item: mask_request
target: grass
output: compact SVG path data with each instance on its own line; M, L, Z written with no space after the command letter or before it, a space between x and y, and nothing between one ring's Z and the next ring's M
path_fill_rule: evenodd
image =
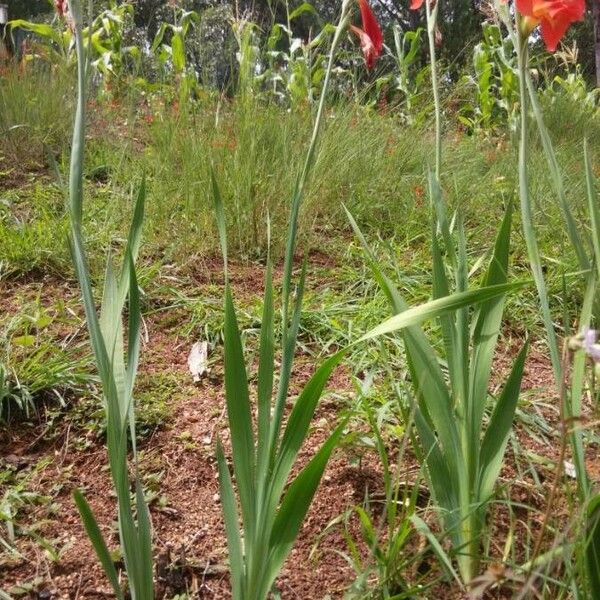
M45 66L41 68L7 69L2 76L2 85L0 91L0 103L2 110L0 117L0 129L2 140L0 158L7 163L8 169L2 169L4 175L9 174L13 166L27 167L35 171L45 164L49 158L56 158L68 142L71 127L73 76L66 68Z
M235 101L219 103L209 98L188 110L172 105L128 105L126 98L123 105L93 104L86 173L92 196L90 224L97 235L104 231L122 231L121 214L131 206L130 187L146 173L150 192L146 230L146 251L166 261L184 263L199 254L216 253L217 246L208 180L210 164L214 164L220 179L228 219L232 250L244 259L264 256L266 245L264 222L270 215L274 248L281 252L287 201L296 176L290 166L299 162L312 126L309 111L286 112L272 106L237 106ZM421 131L405 127L391 115L382 115L356 106L331 109L313 182L301 216L300 232L307 246L335 252L343 241L337 233L349 231L341 206L344 201L362 227L371 226L402 249L408 244L411 252L403 262L424 263L413 255L423 237L423 190L430 149L427 143L415 144L414 139L428 137ZM464 207L468 229L476 247L488 240L492 224L496 222L502 205L515 191L516 153L508 140L467 136L456 130L447 132L445 143L453 151L447 153L445 187L450 205ZM25 145L33 163L49 166L48 151L64 136L65 118L50 108L31 114L24 108L19 112L19 96L69 98L68 82L61 78L48 82L44 73L24 78L27 89L0 94L0 105L6 130L24 123L30 128L29 144L18 143L9 135L0 140L0 150L7 172L20 170L28 164L20 152ZM17 221L19 199L23 200L23 193L10 192L5 201L2 236L7 249L12 236L31 240L8 255L7 264L22 273L28 264L43 264L43 259L32 260L32 249L40 239L33 228L40 222L40 229L63 223L61 192L48 183L48 190L26 190L26 197L36 210ZM568 132L559 123L579 121L575 107L565 116L563 103L559 106L560 122L550 110L549 120L560 134L559 154L570 181L574 203L582 191L580 127ZM559 215L552 204L543 155L538 151L533 168L543 237L547 244L563 242L548 232L554 232ZM600 125L593 121L586 127L591 141L598 139ZM47 260L60 255L58 247L46 249ZM59 170L65 171L65 157L58 155ZM176 228L178 236L165 235ZM100 245L109 243L106 235Z
M174 319L182 334L204 338L217 348L222 335L221 280L213 259L219 250L208 181L210 164L215 164L225 205L231 252L242 267L266 256L265 221L270 217L274 257L281 257L288 198L294 183L294 168L302 156L313 124L309 110L288 112L274 106L240 104L207 96L189 108L158 98L123 98L112 103L91 101L86 180L88 203L84 225L93 278L102 277L104 255L108 247L119 253L127 230L122 215L131 213L134 187L145 174L148 185L147 213L139 276L145 314L180 307L182 316ZM425 168L431 160L431 140L426 132L404 125L394 116L352 105L330 109L314 176L300 216L300 248L314 255L311 273L301 324L300 341L304 350L327 353L386 317L385 299L373 284L342 209L344 202L371 241L379 261L401 286L410 304L427 300L431 283ZM0 93L0 112L4 128L13 132L0 139L1 170L8 174L0 198L0 280L53 278L70 280L74 278L66 242L67 224L62 183L68 158L55 150L64 146L72 95L72 73L51 78L46 71L31 71L25 76L9 73ZM486 255L497 221L516 190L516 151L509 137L467 136L449 122L445 136L444 186L449 205L463 210L471 267ZM563 277L576 270L576 262L563 232L562 220L547 178L545 159L535 139L532 167L536 216L542 252L547 258L549 292L555 298L562 297ZM565 170L568 193L576 214L584 202L581 125L584 121L592 145L600 138L600 123L560 98L548 108L548 120L556 134L557 152ZM514 335L542 331L533 289L509 300L505 326ZM240 305L240 325L252 347L260 314L256 282ZM525 276L528 268L525 247L516 222L511 259L515 276ZM354 354L350 361L356 372L371 369L380 356L376 347ZM579 304L583 290L571 287L569 296L556 305L557 316ZM26 124L29 144L15 138ZM43 97L49 102L20 102L20 98ZM212 282L198 293L198 278ZM579 125L567 130L561 125L567 120Z
M87 207L84 225L93 278L101 279L106 248L121 252L133 203L133 189L145 174L148 185L148 203L139 273L144 316L188 339L210 341L210 366L220 361L223 329L221 269L209 181L210 164L215 164L225 204L234 277L240 275L242 286L236 285L238 316L246 348L256 350L261 313L261 271L267 244L264 223L270 217L277 287L288 205L297 165L305 150L312 124L310 111L286 112L271 106L247 106L206 96L191 108L154 98L92 104L86 170ZM372 280L344 214L343 201L368 237L383 268L394 279L411 305L427 300L432 285L425 175L434 144L426 132L401 124L393 113L384 115L357 106L337 106L330 111L314 176L300 218L301 249L310 253L309 280L301 319L299 345L303 354L330 354L388 316L385 299ZM0 136L0 284L15 289L66 281L71 287L74 277L66 241L67 226L62 185L53 173L54 163L64 178L67 154L61 154L71 123L71 74L56 77L31 71L26 78L11 74L0 85L0 128L9 135ZM471 269L487 253L504 208L516 191L516 150L509 137L467 136L452 124L450 113L445 138L444 188L450 207L463 209ZM85 393L89 379L87 357L72 363L81 351L77 342L55 347L54 325L40 328L31 323L8 324L4 319L1 361L12 390L29 406L29 395L35 399ZM568 283L569 295L563 295L563 277L577 269L551 189L542 150L533 138L532 191L542 253L547 260L547 277L556 315L575 314L584 292ZM594 156L600 156L600 123L562 98L548 107L547 117L566 176L568 199L578 214L585 203L581 135L587 132ZM368 396L387 444L405 433L388 372L375 366L384 359L391 370L404 374L404 353L399 343L389 341L354 352L346 362L358 382L372 377L377 383ZM170 420L175 402L187 392L174 375L142 375L136 388L142 437ZM533 288L508 300L501 344L543 331ZM513 504L507 484L506 494L493 509L507 514L509 537L525 529L520 546L509 549L507 562L515 567L527 559L528 530L533 528L541 510L532 502L524 508ZM540 399L523 396L516 416L522 428L550 444L557 442L539 409ZM535 483L548 473L516 438L510 438L520 478ZM527 277L528 263L519 223L515 222L510 261L515 277ZM371 451L376 442L372 432L345 438L349 456ZM100 415L89 403L82 407L77 427L103 430ZM356 421L368 429L369 418L360 407L353 406ZM20 306L10 311L39 318L36 306ZM400 383L400 400L408 401L407 381ZM21 346L16 340L33 334L32 346ZM440 342L438 329L429 327L435 345ZM503 549L489 548L485 554L497 557ZM13 294L1 295L3 303Z
M216 167L226 208L231 251L237 262L262 260L266 252L265 221L271 219L273 254L281 257L288 198L296 176L290 165L300 162L312 125L309 111L286 112L275 106L243 105L207 97L188 109L159 99L92 103L85 185L89 200L84 226L93 277L101 278L105 249L122 250L126 228L122 215L132 212L133 187L145 174L148 184L148 201L139 277L146 314L179 306L185 314L177 324L183 334L201 336L217 347L223 331L220 277L200 296L197 291L197 277L213 276L212 258L219 251L208 182L210 163ZM386 317L385 301L371 281L342 210L343 201L373 243L374 251L389 275L395 273L410 303L426 301L431 284L425 169L432 156L427 133L401 124L392 113L383 115L355 105L330 109L315 172L300 218L300 248L316 255L312 278L318 286L308 287L300 334L304 350L327 353ZM63 146L69 124L63 109L70 109L71 78L67 72L53 79L45 71L30 71L26 77L10 74L0 93L0 112L5 130L20 125L0 140L0 153L7 178L0 205L0 279L48 276L73 279L66 239L67 228L62 183L52 172L66 173L66 155L48 151ZM516 188L516 154L510 139L466 135L447 126L444 188L450 205L463 209L472 266L488 252L495 225ZM562 221L547 178L545 160L539 147L532 158L533 187L542 252L548 260L550 294L561 297L564 275L576 270L576 261L562 232ZM557 151L566 173L569 198L576 210L584 203L580 127L564 130L565 110L573 123L583 122L575 107L560 99L556 103L559 119L548 106L549 122L557 131ZM540 330L534 290L509 300L506 325L514 334ZM251 341L260 316L260 304L253 293L240 307L241 326ZM526 248L516 225L511 259L516 276L527 274ZM375 347L351 357L356 371L372 368L380 354ZM600 139L600 124L585 115L590 142ZM577 305L584 290L572 289L564 309ZM15 139L22 123L27 125L29 145ZM21 103L20 97L39 98L43 94L50 102L34 109L40 102ZM46 177L36 175L40 165L45 165Z
M38 296L34 301L23 300L13 311L0 318L0 421L10 421L20 418L33 418L43 407L56 403L65 408L69 399L86 391L94 380L91 370L90 355L80 339L72 335L61 337L56 330L67 327L76 331L80 323L78 319L72 317L69 305L57 299L55 306L43 307Z

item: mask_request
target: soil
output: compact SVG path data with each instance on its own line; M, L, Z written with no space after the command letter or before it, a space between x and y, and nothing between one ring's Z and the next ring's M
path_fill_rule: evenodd
M167 372L176 375L181 385L171 404L171 419L140 442L140 467L146 485L159 490L150 505L154 531L154 549L157 568L157 598L170 598L186 592L194 598L229 599L226 546L218 494L217 472L214 451L217 434L228 445L220 356L216 358L209 375L194 386L187 367L187 355L194 340L183 338L177 325L178 312L170 322L169 309L147 316L140 375L149 377ZM27 491L35 494L19 513L17 521L16 553L0 553L0 589L7 590L22 585L22 596L34 598L105 598L113 596L83 529L71 495L76 488L83 489L111 549L117 548L115 500L109 480L106 451L100 436L81 427L64 412L50 427L43 417L35 426L11 427L0 431L0 467L27 475ZM340 525L319 539L330 522L369 497L383 496L382 471L375 452L366 452L357 463L353 450L341 449L333 455L298 540L276 585L283 599L317 600L342 597L357 575L344 555L349 551ZM550 394L552 375L548 359L536 345L530 352L523 386L528 405L522 410L542 417L550 430L545 434L519 424L517 432L519 455L510 447L500 481L509 485L510 498L530 508L517 515L500 502L493 510L493 544L488 553L501 564L508 530L516 535L512 557L522 560L543 517L559 450L556 434L559 426L558 400ZM326 395L319 404L309 439L300 454L300 464L305 463L336 425L340 410L347 407L342 397L354 394L350 373L342 367L332 377L328 388L337 393ZM0 295L3 308L10 312L18 309L17 296L42 294L42 302L50 305L56 298L77 297L76 288L59 281L44 279L5 286ZM258 264L234 267L231 279L239 296L261 294L263 268ZM219 285L222 280L220 261L208 261L195 276L200 294L203 287ZM315 359L300 355L296 364L290 401L313 371ZM503 381L520 344L516 341L506 344L495 368L498 383ZM508 581L506 586L488 597L511 597L511 574L491 562L486 575ZM421 597L460 599L465 594L446 582ZM561 494L552 510L552 519L565 526L569 521L567 499ZM419 468L409 449L402 467L416 479ZM409 568L415 572L427 572L434 560L426 557ZM415 535L407 550L418 554L425 543ZM360 540L360 527L355 518L349 520L349 531ZM366 561L369 549L359 542L358 552ZM423 488L420 504L427 506L427 488ZM391 439L389 450L392 457L398 452ZM58 336L73 333L59 329Z

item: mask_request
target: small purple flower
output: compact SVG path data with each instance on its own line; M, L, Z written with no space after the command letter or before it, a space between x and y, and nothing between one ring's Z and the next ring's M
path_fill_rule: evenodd
M598 335L598 331L586 327L582 330L581 337L581 348L596 362L600 363L600 343L597 343Z

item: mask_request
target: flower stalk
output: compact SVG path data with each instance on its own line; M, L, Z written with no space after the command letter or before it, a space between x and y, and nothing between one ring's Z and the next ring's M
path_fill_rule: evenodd
M442 115L437 67L436 46L436 35L437 19L439 7L439 0L433 2L425 1L430 60L431 76L431 81L434 100L435 114L435 173L438 183L440 182L442 163Z

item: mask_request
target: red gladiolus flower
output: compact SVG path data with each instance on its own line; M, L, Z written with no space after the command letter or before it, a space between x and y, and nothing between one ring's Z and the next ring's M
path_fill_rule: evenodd
M424 2L424 0L412 0L410 7L411 10L417 10L421 8Z
M351 30L358 36L362 52L368 69L372 69L377 59L381 54L383 43L383 37L381 29L378 22L369 5L367 0L358 0L360 8L363 29L351 25Z
M541 33L547 48L551 52L555 51L559 42L573 22L582 20L585 12L585 0L516 0L517 9L525 18L526 29L531 30L541 23Z
M68 12L68 0L54 0L55 9L60 17L65 17L65 16Z

